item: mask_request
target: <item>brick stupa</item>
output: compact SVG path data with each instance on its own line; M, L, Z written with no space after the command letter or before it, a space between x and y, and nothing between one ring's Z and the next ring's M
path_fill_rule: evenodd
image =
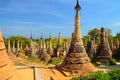
M112 52L109 46L108 37L108 35L106 35L104 28L101 28L100 39L100 44L96 54L95 59L96 63L102 64L107 63L112 63L112 55L111 57L112 53Z
M80 15L79 11L81 8L78 2L78 0L77 1L77 3L75 7L76 12L75 21L75 27L71 43L69 50L64 60L61 64L56 66L58 69L59 70L65 73L71 73L69 74L71 75L67 74L69 75L66 74L66 76L75 75L78 76L76 75L81 75L96 71L98 69L94 67L91 63L89 58L83 45L82 37L80 27L80 17L79 13Z
M87 48L86 51L87 52L90 59L94 59L93 58L95 55L95 51L96 53L95 49L94 44L90 37L90 33L88 36Z
M3 41L1 30L0 33L0 80L19 80L17 79L16 79L15 70L14 66L12 62L9 58L6 52L6 48L4 43L4 39Z

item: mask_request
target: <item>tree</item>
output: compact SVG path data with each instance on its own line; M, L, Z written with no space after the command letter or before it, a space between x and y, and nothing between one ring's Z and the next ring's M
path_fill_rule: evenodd
M82 37L84 45L86 45L88 40L88 36L83 36L83 39Z
M93 38L97 39L98 39L98 38L100 35L100 30L96 28L93 29L88 32L89 35L90 33L91 39L95 39Z
M110 36L111 36L112 30L108 28L105 28L105 32Z

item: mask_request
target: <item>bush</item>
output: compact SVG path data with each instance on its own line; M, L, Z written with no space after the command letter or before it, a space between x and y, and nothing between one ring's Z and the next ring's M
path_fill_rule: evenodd
M56 65L62 62L63 60L63 58L61 58L57 57L59 58L54 58L49 61L49 63Z
M75 77L71 79L69 80L80 80L80 77Z
M18 66L26 66L26 64L24 63L22 63L18 61L13 63L15 64L13 65Z
M108 70L109 77L110 75L110 80L120 80L120 68L115 68L109 71Z
M110 76L108 74L101 71L97 71L97 72L92 73L88 75L74 78L70 79L72 80L110 80Z

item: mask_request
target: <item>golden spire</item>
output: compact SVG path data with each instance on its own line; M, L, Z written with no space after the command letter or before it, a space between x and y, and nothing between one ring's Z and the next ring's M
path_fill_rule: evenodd
M77 3L75 7L76 11L79 11L81 8L80 4L79 6L79 1L77 0Z
M75 7L76 13L75 19L75 23L74 36L74 41L79 42L80 45L83 45L81 32L80 27L80 18L79 11L81 8L78 2L78 0L77 1L77 3Z

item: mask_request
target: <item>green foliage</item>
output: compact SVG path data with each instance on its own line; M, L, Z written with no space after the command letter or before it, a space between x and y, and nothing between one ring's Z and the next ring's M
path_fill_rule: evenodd
M105 32L110 36L112 32L112 30L108 28L105 28Z
M116 68L112 69L106 73L101 71L94 72L90 74L84 76L76 77L75 77L70 80L120 80L120 68Z
M84 76L73 78L70 80L110 80L110 76L108 74L101 71L97 71L97 72L92 73Z
M57 57L59 58L54 58L49 61L49 63L56 65L62 62L63 60L63 58L61 58Z
M18 66L26 66L26 64L24 63L22 63L18 61L13 63L15 64L13 65Z
M5 39L4 39L6 47L8 44L8 39L10 38L10 43L12 48L13 42L15 42L15 47L17 47L17 41L19 40L21 46L21 42L24 49L26 44L30 45L30 41L29 38L28 38L21 36L12 36L10 37Z
M108 70L108 74L109 74L111 79L109 80L120 80L120 68L117 68L113 69L109 71Z
M88 32L88 35L89 33L92 39L95 38L97 39L100 35L100 30L96 28L93 29Z
M80 80L80 77L72 77L74 78L70 79L71 80Z
M87 44L88 38L88 36L83 36L83 39L82 37L84 45Z
M35 58L31 57L26 59L29 60L27 61L39 63L40 61L40 59L39 58Z

